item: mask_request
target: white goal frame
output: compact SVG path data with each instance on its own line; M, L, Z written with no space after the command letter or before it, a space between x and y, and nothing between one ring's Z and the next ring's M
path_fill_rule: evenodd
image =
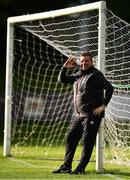
M104 74L105 60L105 32L106 12L106 2L104 1L99 1L101 2L89 3L91 4L81 5L77 6L63 9L46 12L29 15L25 15L13 17L8 18L7 25L7 42L6 63L6 82L5 103L5 116L4 137L4 144L3 155L5 156L9 156L10 154L11 140L11 111L12 105L11 107L12 91L12 76L13 56L13 27L14 23L18 23L27 21L31 21L35 20L55 17L72 14L75 13L88 11L93 10L99 10L99 14L98 41L98 69L102 71ZM103 120L102 122L97 136L96 151L96 169L98 172L103 170L103 147L104 149L103 140Z

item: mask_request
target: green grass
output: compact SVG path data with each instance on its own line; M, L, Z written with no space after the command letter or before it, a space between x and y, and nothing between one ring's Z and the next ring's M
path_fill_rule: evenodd
M3 149L1 145L0 150L0 179L64 179L68 180L77 179L96 179L94 180L101 179L105 179L109 180L114 179L121 179L125 180L126 179L130 179L130 167L126 166L122 166L114 164L105 163L104 167L105 169L103 173L97 173L95 170L95 162L91 161L86 169L86 174L84 175L80 175L60 174L52 174L52 170L53 170L57 168L63 163L60 159L59 161L53 160L48 160L42 159L42 155L41 151L38 150L32 153L31 148L28 148L28 154L19 154L15 152L12 152L15 154L11 157L3 157L2 155L2 151ZM57 154L57 148L56 148L52 150L52 155L53 157L53 153ZM78 162L74 161L73 164L73 168L75 168ZM79 154L79 152L76 153Z

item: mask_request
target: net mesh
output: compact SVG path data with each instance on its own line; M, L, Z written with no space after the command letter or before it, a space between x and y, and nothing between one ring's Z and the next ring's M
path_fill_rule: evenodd
M24 146L30 146L41 147L48 149L44 155L48 154L50 148L61 145L65 144L65 136L70 123L73 118L73 94L71 85L62 84L57 81L59 71L63 64L70 55L77 57L77 61L79 64L79 57L82 52L89 50L95 58L94 59L95 64L97 63L98 47L98 10L88 11L89 12L67 15L65 16L42 19L35 21L26 22L19 24L15 24L14 39L13 87L12 124L12 144L15 144L15 147ZM114 87L114 93L111 101L106 110L105 130L104 134L106 147L111 149L111 158L118 161L124 160L128 162L129 158L128 152L130 147L130 76L130 25L118 17L114 15L108 8L106 12L107 17L106 24L106 47L105 70L105 77L111 82ZM68 73L72 73L78 70L78 68Z
M77 62L79 62L79 57L81 52L91 49L92 53L95 55L97 54L98 40L98 11L94 11L85 13L81 13L65 16L41 20L18 24L15 25L14 38L14 63L13 70L13 89L12 134L12 144L14 144L17 149L22 146L28 146L43 147L46 153L42 155L47 156L53 147L63 145L65 141L65 137L70 123L73 118L73 89L71 85L65 85L58 82L57 79L59 71L63 64L70 55L77 56ZM78 68L69 73L76 72Z
M128 151L129 153L130 147L130 110L129 112L130 106L130 24L127 23L118 17L113 14L110 10L107 10L107 25L106 30L107 34L106 41L106 55L105 68L106 76L110 82L111 82L114 87L114 94L112 99L106 111L105 137L105 140L107 144L111 147L112 155L112 159L114 159L118 161L119 162L123 162L130 164L130 157Z

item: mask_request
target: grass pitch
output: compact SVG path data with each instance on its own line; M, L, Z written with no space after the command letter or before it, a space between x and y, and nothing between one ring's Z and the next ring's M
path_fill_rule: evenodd
M105 163L104 166L105 169L103 173L97 173L95 170L95 163L94 161L90 162L87 168L86 169L86 174L84 175L80 175L60 174L53 174L52 171L58 168L63 162L60 158L59 161L58 161L54 159L47 160L47 159L41 157L41 150L40 152L38 147L37 149L37 153L33 151L33 153L31 153L31 146L28 150L28 154L21 153L23 154L14 153L15 155L11 157L3 157L2 152L4 147L0 146L0 179L64 179L68 180L77 179L93 179L97 180L98 179L103 180L101 179L106 179L110 180L117 179L123 180L130 179L130 167L126 166L122 166L114 164ZM78 162L74 160L73 164L73 168L75 168ZM57 147L56 149L52 151L52 155L53 157L53 153L57 154ZM64 152L65 151L61 152L64 153ZM77 154L79 153L78 151Z

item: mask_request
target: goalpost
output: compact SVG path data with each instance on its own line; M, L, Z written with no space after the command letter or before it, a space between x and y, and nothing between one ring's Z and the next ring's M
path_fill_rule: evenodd
M4 141L4 156L10 155L12 151L16 153L24 153L21 147L41 147L43 150L43 157L49 158L49 151L54 151L52 150L65 144L65 136L70 123L73 118L73 97L72 86L59 83L57 79L59 71L63 64L70 55L76 56L78 63L81 52L90 50L94 57L94 63L105 75L115 88L114 94L110 103L106 109L105 118L102 122L97 138L96 151L96 171L103 171L103 147L103 131L105 131L105 143L106 147L112 149L114 159L118 160L118 155L114 155L122 146L125 150L124 157L128 157L126 151L128 151L130 143L129 134L130 134L129 127L130 118L129 113L130 100L129 95L130 84L129 69L130 48L129 37L130 26L125 22L113 14L110 10L106 9L106 5L104 1L82 5L69 8L24 16L12 17L8 19L7 40L6 84L5 105L5 118ZM53 158L61 158L60 154L55 154ZM120 117L120 110L122 113ZM123 139L125 136L125 142Z

